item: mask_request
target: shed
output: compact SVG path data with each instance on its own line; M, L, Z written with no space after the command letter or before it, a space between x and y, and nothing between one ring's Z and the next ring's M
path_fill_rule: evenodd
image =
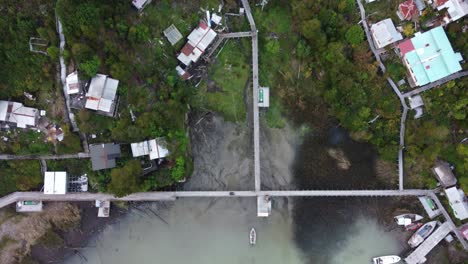
M269 107L269 88L267 87L259 87L258 92L258 106L261 107Z
M213 30L204 22L200 20L199 26L190 33L188 37L188 41L181 51L177 58L181 62L188 67L192 62L197 62L203 53L214 40L218 34Z
M102 111L105 112L111 112L116 96L116 92L118 87L119 81L111 78L106 75L101 74L97 74L91 81L88 92L86 94L87 99L86 102L85 107L89 109Z
M109 217L110 213L110 201L104 200L96 200L95 205L98 209L98 217Z
M121 154L120 145L112 143L107 143L105 144L94 144L89 146L93 171L112 168L116 167L116 158L119 158Z
M468 203L466 199L465 195L462 189L457 189L457 187L450 187L452 188L445 189L445 193L449 202L449 203L453 210L454 214L457 219L463 220L468 218Z
M446 162L441 160L438 160L435 162L435 166L431 169L435 176L438 180L439 182L444 188L452 186L456 184L457 180L451 169L450 164Z
M176 25L172 24L167 28L163 31L163 32L165 36L171 44L172 46L176 44L176 43L184 37L182 35L175 26Z
M147 5L153 1L151 0L132 0L132 3L135 8L139 11L142 11L146 6Z
M63 171L56 171L58 172L50 171L46 171L44 175L44 194L66 194L67 190L67 173Z
M403 37L396 29L391 19L387 17L387 19L380 21L375 24L374 23L371 27L371 32L375 43L377 48L382 48L390 44L403 39Z
M424 103L422 99L421 95L416 95L408 98L411 110L412 109L414 109L420 107L424 105Z
M76 94L80 92L80 82L78 76L78 72L76 71L67 76L66 79L66 86L67 94Z

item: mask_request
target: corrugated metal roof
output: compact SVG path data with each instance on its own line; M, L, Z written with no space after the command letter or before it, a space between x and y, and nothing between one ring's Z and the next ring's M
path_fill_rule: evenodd
M450 205L452 208L454 212L455 217L461 220L467 219L468 217L468 204L462 189L457 189L457 187L450 187L452 188L445 189L445 192Z
M389 18L384 20L383 20L371 26L371 30L374 40L376 44L377 48L382 48L390 44L400 40L403 39L402 35L397 31L391 19Z
M103 169L114 168L116 165L115 157L116 158L120 157L121 152L119 144L110 143L105 144L95 144L89 146L92 164L92 168L94 171Z
M7 118L8 101L0 101L0 121L8 121Z
M47 171L44 175L44 194L66 194L67 190L67 173L63 171L59 171L55 172L51 171Z
M414 49L405 53L404 57L414 76L416 84L420 86L432 82L436 81L449 75L461 70L461 66L459 62L460 56L454 52L452 47L442 27L438 27L423 33L416 33L414 37L411 39Z
M171 44L171 45L175 45L175 44L184 37L182 35L175 26L174 24L171 24L168 28L163 31L164 34L168 40Z
M94 110L98 110L106 112L110 111L114 100L116 96L116 92L118 87L119 81L102 74L97 74L91 81L87 95L86 93L87 99L85 106L86 108Z

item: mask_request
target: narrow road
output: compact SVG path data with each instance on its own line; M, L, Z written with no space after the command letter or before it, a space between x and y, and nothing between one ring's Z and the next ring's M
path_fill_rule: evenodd
M251 11L248 0L242 0L242 3L249 22L251 28L252 38L252 69L253 75L252 79L253 83L253 110L254 142L254 167L255 185L255 189L257 192L261 190L260 168L260 164L259 131L259 120L258 97L259 82L258 77L259 73L258 68L258 38L256 26Z
M124 197L118 198L110 194L100 193L70 193L63 195L48 195L41 192L16 192L0 198L0 208L19 201L72 201L70 202L83 201L106 200L113 201L149 201L172 200L180 198L187 198L196 197L200 198L227 197L255 197L259 196L280 197L377 197L400 196L413 196L430 195L434 192L431 190L406 190L402 191L396 190L303 190L301 191L190 191L168 192L153 192L135 193Z
M468 76L468 71L464 71L456 73L455 73L444 78L426 85L419 88L413 90L404 94L403 93L403 97L409 97L423 92L439 86L448 82L452 80Z
M404 98L392 79L388 76L387 80L397 96L398 96L402 106L403 110L401 119L400 132L400 139L398 155L398 162L399 184L399 189L402 190L404 189L404 156L403 156L405 137L405 124L407 116L408 108L405 102ZM377 50L374 45L371 33L370 33L366 18L365 10L361 0L356 0L358 5L361 17L360 23L363 25L368 43L371 50L375 58L378 63L382 73L386 73L386 66L381 62L380 56L381 50Z
M69 159L73 159L90 158L90 154L88 153L77 153L75 154L51 155L18 155L0 154L0 160L54 160Z

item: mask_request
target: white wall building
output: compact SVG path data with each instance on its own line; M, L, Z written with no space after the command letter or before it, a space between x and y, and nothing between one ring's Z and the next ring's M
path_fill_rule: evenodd
M396 29L391 19L389 18L384 20L383 20L376 23L371 26L371 31L374 41L375 45L376 43L376 48L382 48L390 44L403 39L403 36Z
M78 76L78 72L76 71L74 72L73 72L66 77L66 86L67 94L76 94L80 92L80 82Z
M50 194L54 195L59 194L66 194L67 192L67 173L62 171L55 172L51 171L46 171L44 177L44 194Z
M462 189L457 189L457 187L450 187L452 188L445 189L445 193L449 202L449 203L453 210L456 218L463 220L468 218L468 203L466 199L465 195Z
M188 37L188 41L184 47L182 48L181 52L177 58L181 62L188 67L192 62L197 62L203 53L214 40L218 34L208 26L205 22L201 21L198 27L191 32Z
M37 122L39 118L39 113L38 109L33 108L29 107L26 107L21 103L5 101L0 101L0 122L4 122L8 125L16 126L20 128L35 127Z

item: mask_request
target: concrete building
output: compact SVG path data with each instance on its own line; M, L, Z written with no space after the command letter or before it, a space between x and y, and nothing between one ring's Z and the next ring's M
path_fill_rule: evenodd
M169 150L168 152L166 141L162 138L159 138L146 141L131 144L131 148L133 157L145 156L148 155L150 160L158 159L163 158L169 155Z
M457 219L464 220L468 218L468 203L464 194L463 190L459 189L456 188L458 187L450 187L452 188L445 189L445 193L449 202L449 203L453 210L454 214Z
M142 11L148 4L152 2L152 0L132 0L132 3L135 8L139 11Z
M81 84L78 77L78 72L76 71L67 76L66 79L66 86L67 94L71 95L72 94L76 94L80 92L81 88Z
M22 212L20 213L27 212L41 212L43 208L43 204L42 201L20 201L16 202L16 212Z
M61 171L53 172L55 171L46 171L44 175L44 194L50 194L54 195L61 194L66 194L67 192L67 172Z
M435 166L431 168L432 171L435 176L441 185L441 186L445 188L453 186L457 183L457 179L453 173L449 163L446 162L441 160L437 160L435 163Z
M179 31L175 26L176 25L172 24L167 28L166 28L163 32L166 37L173 47L179 40L180 40L184 37L182 35Z
M36 127L37 122L39 118L39 113L38 109L33 108L29 107L26 107L21 103L5 101L0 101L0 121L5 127L6 125L10 126L22 128Z
M416 85L421 86L441 79L461 70L462 68L460 63L463 59L460 53L455 53L442 27L437 27L423 33L419 32L415 34L415 37L404 41L399 44L398 47L404 63L408 69L412 80Z
M199 26L190 33L188 37L188 42L184 46L181 51L177 58L181 62L188 67L192 62L197 62L198 60L212 42L213 42L217 35L217 33L213 30L204 22L200 20Z
M371 26L371 31L373 38L375 44L377 48L382 48L390 44L403 39L402 35L397 31L391 19L389 18L384 20L383 20L376 23Z
M98 144L90 145L89 147L93 171L112 168L116 167L116 158L119 158L121 155L120 145L112 143L108 143L104 144Z
M106 75L98 74L92 78L88 91L86 94L86 102L85 107L92 110L101 111L107 113L111 113L115 109L115 105L116 93L118 87L119 81L111 78Z

